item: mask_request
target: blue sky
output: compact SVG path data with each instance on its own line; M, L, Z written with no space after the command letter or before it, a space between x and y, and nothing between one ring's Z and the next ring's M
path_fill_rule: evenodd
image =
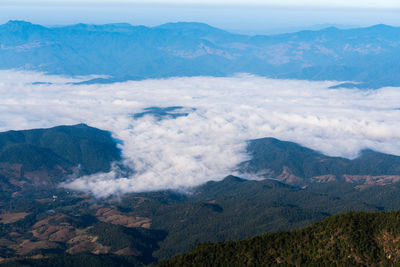
M196 21L203 22L232 31L254 33L268 33L276 31L287 31L318 24L337 24L351 26L366 26L381 23L393 25L400 25L400 1L386 0L375 1L367 0L327 0L323 1L307 0L289 0L271 1L249 0L245 1L235 0L163 0L148 0L144 2L135 0L118 0L114 1L96 0L69 1L31 0L0 0L0 24L12 19L25 20L40 24L51 25L73 24L81 22L99 24L103 23L126 22L136 25L140 24L152 26L175 21Z

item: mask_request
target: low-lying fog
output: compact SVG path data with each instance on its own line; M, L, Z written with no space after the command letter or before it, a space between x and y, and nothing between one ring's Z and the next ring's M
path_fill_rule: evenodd
M133 166L137 173L131 177L116 178L115 172L78 178L65 187L91 192L100 197L121 193L163 189L179 189L198 185L210 180L219 180L232 173L236 165L248 158L245 151L246 140L265 137L272 137L295 142L333 156L356 157L359 151L364 148L400 155L400 88L384 88L376 90L327 89L338 82L316 82L293 80L276 80L246 75L225 78L205 77L188 77L154 80L134 81L104 85L74 85L69 83L82 80L30 72L0 71L0 131L50 127L63 124L85 123L91 126L111 131L114 137L123 141L122 150L126 165Z

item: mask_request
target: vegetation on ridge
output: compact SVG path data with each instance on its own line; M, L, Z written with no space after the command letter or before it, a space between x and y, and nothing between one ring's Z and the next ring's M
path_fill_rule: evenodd
M357 213L353 212L333 216L303 229L274 233L270 233L240 241L227 241L215 243L204 243L198 245L188 253L177 256L170 260L159 264L160 267L175 266L273 266L277 265L294 266L391 266L400 264L400 211L370 213L362 212Z

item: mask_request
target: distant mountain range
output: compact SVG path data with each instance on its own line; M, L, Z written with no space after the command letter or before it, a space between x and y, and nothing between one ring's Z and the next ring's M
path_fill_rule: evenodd
M111 78L99 78L85 83L106 83L118 81L152 78L161 78L175 76L195 76L200 75L227 76L242 72L276 78L291 78L296 79L354 81L343 85L347 87L374 88L390 85L400 85L398 74L400 67L400 28L383 25L378 25L366 28L346 29L339 29L332 27L315 31L302 31L294 33L265 36L252 36L235 34L200 23L170 23L155 27L135 26L124 24L93 25L81 24L59 27L46 27L22 21L11 21L0 26L0 69L18 69L42 71L53 74L80 75L96 74L109 76Z

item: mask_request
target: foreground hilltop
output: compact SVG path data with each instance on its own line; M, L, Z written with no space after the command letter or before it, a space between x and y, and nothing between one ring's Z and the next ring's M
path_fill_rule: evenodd
M46 27L22 21L10 21L0 26L0 69L19 69L40 71L53 74L74 75L87 75L94 74L111 76L111 78L98 78L84 83L105 83L128 80L182 76L228 76L242 72L274 78L284 78L316 80L358 81L362 84L348 83L341 85L348 87L375 88L400 85L397 71L400 67L399 53L400 45L400 28L384 25L344 30L332 27L316 31L303 31L285 34L264 36L255 36L235 34L200 23L170 23L155 27L135 26L123 23L102 25L79 24L60 27Z
M188 253L177 256L170 260L159 264L160 267L175 266L273 266L277 265L294 266L398 266L400 262L399 244L400 234L400 211L389 212L369 213L362 212L358 213L352 212L333 216L303 229L266 234L240 241L219 242L214 244L210 243L199 244Z

